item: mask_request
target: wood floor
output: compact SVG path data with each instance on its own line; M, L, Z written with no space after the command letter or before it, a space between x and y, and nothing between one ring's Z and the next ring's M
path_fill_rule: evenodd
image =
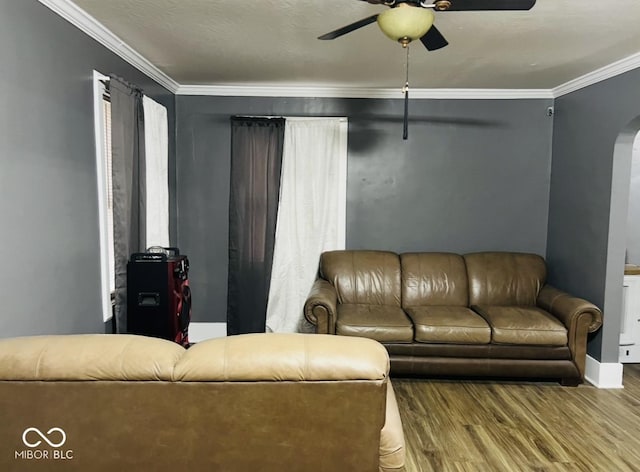
M640 364L625 364L624 369L624 389L604 390L587 384L576 387L563 387L556 383L424 380L393 379L407 443L407 472L493 471L555 471L614 472L640 471Z

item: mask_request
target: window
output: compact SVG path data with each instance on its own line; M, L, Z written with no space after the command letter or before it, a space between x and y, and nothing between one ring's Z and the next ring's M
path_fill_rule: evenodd
M94 117L95 129L97 182L98 196L98 215L100 238L100 250L101 284L103 319L107 322L112 316L112 305L111 298L115 288L113 213L112 182L111 118L111 107L107 85L109 78L94 70L93 79L94 101Z
M100 269L103 317L105 322L113 316L112 298L116 291L115 263L117 254L119 271L121 266L120 256L114 249L114 220L112 170L112 129L113 119L111 101L109 93L110 78L94 70L93 77L96 166L100 252ZM168 131L167 108L144 95L142 102L144 109L144 121L145 155L138 157L145 162L144 189L147 193L144 197L146 221L142 222L145 226L146 234L146 247L160 245L169 247L168 202ZM134 158L133 153L128 157L123 150L120 155L124 162L131 158L133 163ZM116 120L120 119L116 108ZM118 277L118 285L124 280ZM129 237L121 235L119 230L118 237ZM118 291L123 288L119 286Z

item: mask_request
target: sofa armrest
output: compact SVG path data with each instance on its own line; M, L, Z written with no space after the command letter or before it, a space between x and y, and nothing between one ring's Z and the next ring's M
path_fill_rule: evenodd
M600 309L595 305L583 299L572 296L547 284L541 290L538 296L537 303L538 307L544 309L563 322L568 331L568 345L571 351L574 361L580 372L581 377L584 378L586 357L587 335L599 329L602 324L602 314Z
M384 426L381 431L380 446L380 455L379 472L401 472L405 471L405 464L406 450L403 429L395 394L390 379L387 383L386 417Z
M335 334L336 330L335 327L337 312L337 294L333 286L330 282L317 277L311 289L304 306L304 315L307 320L316 327L316 333L321 334Z
M549 285L545 285L540 291L537 301L537 305L541 308L549 312L564 323L568 330L574 329L580 318L583 317L582 323L587 323L587 331L590 333L597 331L602 325L602 314L600 309L595 305L583 299L571 296L567 293L553 287Z

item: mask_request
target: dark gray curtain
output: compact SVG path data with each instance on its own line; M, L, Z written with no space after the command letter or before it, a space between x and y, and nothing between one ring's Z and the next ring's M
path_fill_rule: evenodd
M227 332L231 335L265 331L267 302L272 263L279 194L285 119L281 118L231 118L231 176L229 218L229 254Z
M127 303L126 297L127 285L127 262L131 253L143 251L146 239L145 230L145 198L144 127L143 96L140 90L117 77L111 75L109 83L111 106L113 212L114 228L115 284L115 326L118 333L127 332L127 319L126 315Z

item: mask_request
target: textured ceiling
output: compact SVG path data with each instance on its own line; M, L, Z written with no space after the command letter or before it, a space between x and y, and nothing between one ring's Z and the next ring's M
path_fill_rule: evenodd
M318 41L317 36L370 15L383 11L386 7L355 0L135 0L74 0L75 3L174 80L184 85L294 85L303 86L400 87L404 81L405 54L401 47L385 37L374 24L332 41ZM410 78L412 87L433 88L550 89L640 51L640 0L617 0L613 3L590 0L538 0L533 9L526 12L437 12L435 23L450 44L441 50L429 52L418 42L410 47Z

